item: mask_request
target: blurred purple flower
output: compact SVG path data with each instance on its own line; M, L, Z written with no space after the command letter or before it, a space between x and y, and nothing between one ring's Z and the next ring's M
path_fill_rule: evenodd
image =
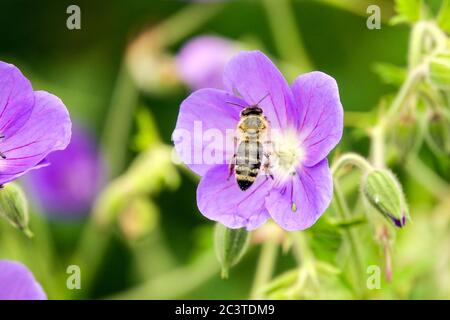
M326 157L341 139L343 127L343 111L336 82L333 78L321 72L312 72L299 76L290 87L276 66L265 55L258 51L238 53L226 66L224 72L225 91L213 89L203 89L195 92L182 102L173 138L176 150L180 157L193 171L202 176L197 192L197 201L200 212L207 218L221 223L230 228L246 227L249 231L256 228L271 218L286 230L300 230L310 227L322 214L328 206L332 197L332 178ZM234 144L229 144L223 140L203 144L203 137L195 132L200 123L203 130L209 130L228 139L227 132L235 132L239 120L242 107L254 104L268 95L259 105L262 109L274 133L270 135L273 143L273 154L271 158L273 180L260 173L249 189L245 191L240 190L233 176L229 179L229 165L234 153ZM200 155L215 154L215 163L209 163L194 161ZM185 136L194 143L188 149L184 141L176 138Z
M35 279L33 275L26 266L18 262L7 260L0 260L0 300L46 300L47 298L45 293L39 283Z
M67 109L59 98L45 91L33 91L31 84L15 66L0 61L0 181L1 185L16 179L30 170L49 165L44 159L52 151L64 149L70 141L71 131L71 123Z
M74 218L87 214L100 188L103 181L105 170L104 172L103 162L94 140L87 131L78 126L74 126L72 136L71 142L65 150L53 153L48 156L47 161L51 164L46 168L32 172L27 177L26 182L26 186L33 199L44 209L46 213L56 217Z
M176 64L178 72L183 81L193 90L204 88L223 88L222 78L224 66L238 51L238 45L232 41L224 38L213 36L199 36L189 41L180 51L177 57Z

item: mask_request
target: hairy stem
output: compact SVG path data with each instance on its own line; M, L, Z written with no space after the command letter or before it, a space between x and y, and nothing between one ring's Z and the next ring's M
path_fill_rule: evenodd
M338 170L344 166L349 164L357 166L358 168L364 172L367 172L373 170L372 166L366 159L359 155L355 153L346 153L342 155L336 160L335 160L331 168L332 175L336 177Z
M277 256L278 243L274 240L269 239L261 245L262 246L259 259L258 260L256 272L250 296L251 299L263 299L264 295L261 293L261 289L267 284L268 284L272 276L275 267Z
M355 234L354 230L344 229L343 234L345 240L350 247L352 253L350 257L355 271L355 278L354 291L358 298L364 297L364 280L363 276L364 272L364 268L358 243L356 234ZM351 216L349 209L336 179L334 179L334 187L333 192L334 194L333 203L335 210L339 216L343 220L348 220Z
M273 35L274 41L280 55L284 60L292 63L299 67L301 72L310 71L314 68L313 67L309 57L303 45L301 36L296 25L296 19L293 14L294 11L291 5L291 0L263 0L269 22Z

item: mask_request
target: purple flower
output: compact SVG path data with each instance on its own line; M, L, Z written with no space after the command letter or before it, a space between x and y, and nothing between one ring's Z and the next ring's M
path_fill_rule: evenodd
M333 78L321 72L312 72L299 76L290 87L276 66L265 55L257 51L239 53L225 67L223 78L225 91L214 89L202 89L191 94L181 105L176 127L172 137L178 154L183 162L202 177L197 190L197 201L200 212L206 217L232 228L246 227L249 231L256 228L271 218L286 230L300 230L310 227L322 214L328 206L332 197L332 178L326 157L341 139L343 127L343 111L340 101L337 84ZM253 105L266 96L259 104L271 127L270 141L272 152L270 156L269 176L259 173L255 181L248 190L242 191L238 186L233 172L230 178L229 164L232 160L236 148L234 143L229 143L235 133L243 106Z
M33 91L30 83L15 66L0 61L0 181L1 185L16 179L30 170L49 165L44 159L52 151L64 149L70 141L71 131L71 122L66 108L61 100L55 96L45 91Z
M39 283L35 279L32 273L22 264L18 262L6 260L0 260L0 300L46 300L47 298L45 293Z
M203 88L216 88L221 89L223 86L222 81L223 69L227 62L238 52L238 48L237 44L224 38L213 36L199 36L189 41L180 51L177 57L176 66L179 74L182 79L191 89L195 90Z
M29 192L36 201L47 213L56 217L68 217L72 218L87 214L101 186L104 176L103 162L92 137L87 131L78 126L74 126L70 143L65 150L52 153L46 159L51 165L41 170L37 170L27 175L26 184L29 190Z

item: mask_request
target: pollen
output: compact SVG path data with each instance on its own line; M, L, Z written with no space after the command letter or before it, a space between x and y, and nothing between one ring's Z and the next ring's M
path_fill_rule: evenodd
M298 166L299 166L304 156L304 152L299 139L299 136L296 130L291 129L281 132L274 132L272 140L271 171L278 180L283 181L287 179L291 176L296 175Z

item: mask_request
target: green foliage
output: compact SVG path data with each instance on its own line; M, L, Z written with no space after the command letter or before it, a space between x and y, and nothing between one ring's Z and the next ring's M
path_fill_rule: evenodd
M442 3L437 19L438 24L442 30L443 30L448 33L450 33L450 0L443 0Z
M242 257L245 253L248 247L250 238L250 234L245 228L235 229L231 229L226 227L219 223L217 223L216 226L214 236L215 249L217 257L221 266L222 271L221 273L223 278L228 278L229 270L230 268L239 262Z
M383 82L398 87L403 83L406 77L406 70L403 68L392 64L386 63L376 63L373 67L374 72L378 75Z
M395 7L397 15L392 18L391 23L394 24L403 23L407 22L408 23L412 23L418 21L420 17L422 8L422 0L395 0Z

